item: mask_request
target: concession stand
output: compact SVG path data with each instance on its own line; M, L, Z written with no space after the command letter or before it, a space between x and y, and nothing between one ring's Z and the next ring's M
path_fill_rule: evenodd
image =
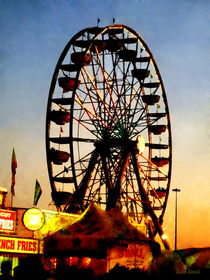
M2 262L9 260L12 265L13 270L19 263L21 259L29 256L33 256L43 260L43 239L46 233L51 233L56 230L62 227L66 224L72 223L78 216L69 214L61 213L55 212L57 211L41 210L35 207L29 208L4 207L0 209L0 268Z
M33 256L43 260L43 240L44 234L42 233L49 232L53 229L52 224L54 223L50 223L50 229L47 223L51 220L55 221L57 216L60 218L60 225L65 225L65 219L68 219L68 223L77 216L67 215L69 214L54 212L56 211L41 210L35 207L30 208L26 208L10 207L5 206L6 202L7 189L3 188L0 188L0 269L2 263L6 261L10 261L12 268L12 270L19 264L21 259L29 256ZM57 227L59 223L56 221Z
M128 221L127 217L123 214L119 208L114 208L109 211L103 211L93 203L84 211L84 213L73 222L64 226L58 230L47 234L44 239L44 254L46 259L52 260L58 263L73 264L79 267L89 267L94 271L95 275L103 274L109 271L117 265L124 266L130 268L138 268L141 270L149 270L153 257L157 250L158 244L148 238Z
M41 241L35 238L34 237L34 232L28 229L24 225L23 221L24 213L29 209L21 208L17 208L13 207L11 208L1 208L0 211L0 264L6 260L10 260L13 268L18 265L19 259L31 255L40 255L42 252Z

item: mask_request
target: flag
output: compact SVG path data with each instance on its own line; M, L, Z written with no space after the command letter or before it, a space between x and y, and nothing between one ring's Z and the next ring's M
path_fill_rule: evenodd
M40 185L37 179L36 180L35 186L34 197L34 205L37 205L39 199L42 193L42 190Z
M17 164L16 156L14 148L13 147L12 157L12 161L11 165L12 175L11 192L11 193L14 197L15 193L14 187L15 185L15 176L16 172Z

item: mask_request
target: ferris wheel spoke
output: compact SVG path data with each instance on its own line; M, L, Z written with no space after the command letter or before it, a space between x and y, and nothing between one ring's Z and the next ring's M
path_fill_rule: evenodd
M142 111L138 119L134 121L134 118L137 117L133 114L132 116L131 114L130 123L136 123L137 126L139 122L139 121L143 119L142 118L147 110L147 108L142 106L140 100L141 96L140 94L142 90L142 88L140 92L137 96L136 94L135 97L137 97L135 104L134 110L135 110L136 112L139 107L141 111ZM132 135L132 130L130 132ZM131 126L130 126L131 128L133 127ZM134 127L133 128L134 130ZM141 134L141 131L140 132Z
M98 94L96 94L95 99L96 97L96 101L98 108L99 114L104 117L104 121L107 121L106 112L105 114L104 109L103 102L98 102ZM94 65L94 63L92 63L92 69L94 78L95 77L97 77L99 70L99 66L97 72ZM95 80L96 85L97 87L97 80ZM91 89L91 91L94 95L94 91L93 93ZM93 87L94 89L94 86Z
M127 81L127 78L126 77L129 67L130 64L129 64L126 71L124 70L126 69L120 69L122 68L118 66L118 70L120 70L122 77L122 84L117 86L120 88L119 93L119 95L123 97L124 100L122 100L122 98L118 101L122 101L121 102L120 104L123 105L123 108L121 108L121 113L126 103L126 91L127 93L126 82L127 82L129 83L127 85L130 85L129 81ZM124 63L123 61L123 68L125 68Z
M75 166L77 167L78 163L80 166L80 169L76 168L74 169L77 171L77 174L79 177L83 175L84 174L87 167L87 164L89 161L90 156L91 158L92 152L89 153L85 155L81 158L76 161L75 162ZM67 167L65 166L63 171L57 174L56 176L58 176L64 173L64 172L68 172L67 173L71 171L71 165ZM82 165L83 167L82 169L81 167Z
M112 176L111 176L109 167L107 163L106 158L104 154L102 154L102 164L104 172L106 185L107 191L107 199L108 201L111 194L112 188L113 190L112 179L111 181Z
M95 84L91 78L90 75L86 69L85 68L83 69L85 73L90 81L94 89L96 94L99 98L99 99L102 103L104 107L104 108L110 117L113 122L115 122L115 120L112 115L105 102L98 90Z
M106 75L106 73L102 64L100 58L97 47L96 50L96 51L99 64L101 68L102 74L106 85L109 93L111 103L114 107L114 109L116 113L117 116L118 114L117 109L115 105L115 103L112 96L112 92L107 78Z
M75 117L72 118L80 125L92 134L96 136L94 137L98 137L98 134L96 133L88 127L86 127L88 126L84 124L84 120L83 122ZM92 122L91 124L93 125Z
M142 207L141 204L141 200L137 193L136 193L134 189L133 189L132 193L133 195L131 198L130 193L127 192L125 196L127 200L127 205L129 201L130 202L130 206L128 210L129 216L133 216L134 220L135 220L139 223L140 223L143 217L142 213L139 213L139 209L143 208Z
M141 181L141 177L139 172L140 168L135 152L132 152L132 155L135 173L136 174L139 188L139 190L142 200L142 204L144 212L145 215L149 214L152 220L156 230L160 236L160 238L162 238L163 232L163 230L153 209L151 206L151 205L146 192ZM162 239L162 241L164 244L165 248L169 249L169 245L167 241Z
M88 204L93 201L97 194L100 194L100 186L95 182L98 182L97 176L100 174L101 174L101 170L100 163L98 162L96 162L95 167L95 172L94 174L89 181L88 189L86 191L84 198Z
M119 58L118 56L113 54L112 52L111 54L111 59L113 67L113 68L108 75L108 79L112 77L110 76L113 75L112 80L112 85L115 84L116 84L116 91L119 96L119 89L117 83L117 73L116 68L118 61L119 63Z
M141 91L138 91L142 88L139 86L138 85L137 89L133 88L130 94L130 98L129 103L128 101L125 105L125 107L124 111L126 112L127 109L131 107L131 105L134 100L134 97L135 99L137 95L140 95Z
M144 108L145 109L141 109L140 114L137 120L134 121L134 116L131 116L131 120L130 118L129 123L133 124L134 125L130 125L130 131L129 131L131 135L135 135L134 130L138 127L137 133L136 135L140 134L148 128L148 122L146 121L144 122L143 120L145 116L145 113L146 109ZM139 129L142 125L144 127L140 129Z
M140 111L141 113L140 117L139 115L139 119L140 121L142 117L144 112L145 112L145 108L143 107L139 101L140 101L140 96L139 87L136 91L134 88L130 91L135 93L133 95L131 92L130 96L131 96L129 103L127 103L124 110L123 115L127 115L126 116L129 121L127 123L127 129L132 128L132 124L136 122L137 124L137 121L134 121L134 117L135 119L137 114L133 114L132 111L135 112ZM132 134L132 130L131 129L130 134Z
M125 180L125 186L128 186L125 191L124 190L126 196L130 202L131 203L129 214L133 215L136 220L140 223L143 216L142 217L142 213L139 213L139 209L141 209L141 197L140 199L139 194L136 190L134 184L135 180L133 178L133 174L132 165L130 164L128 165L127 166L126 173L127 173L124 180ZM130 213L131 210L132 213ZM140 214L137 214L138 213Z
M119 88L118 79L116 68L119 61L119 56L115 55L112 52L111 54L111 61L113 62L111 62L113 66L112 70L108 73L106 71L107 77L108 81L109 80L111 79L110 86L113 90L115 92L116 96L120 96Z
M96 109L94 105L96 103L94 103L92 98L90 94L90 90L88 89L87 84L84 77L84 73L82 72L81 71L83 81L85 86L86 94L88 96L91 103L92 107L94 111L95 116L97 114Z
M77 99L74 100L84 109L86 113L89 118L89 119L93 124L91 116L96 120L98 121L98 124L101 124L105 127L110 130L112 130L111 127L110 127L101 120L93 113L82 103L82 101L78 95L76 94ZM96 126L96 128L100 127L101 126Z
M93 171L97 161L99 154L97 149L95 149L92 153L90 158L89 163L84 176L83 177L83 178L74 194L74 201L68 206L67 211L67 212L69 211L71 212L75 206L74 204L76 203L82 207L82 202L85 196L86 191L89 185L91 174Z
M141 154L141 157L145 159L145 160L149 162L149 164L151 164L154 168L154 169L166 177L167 177L167 174L166 174L160 170L161 169L157 167L152 161L147 158L142 155L144 154Z
M117 200L121 200L120 199L121 181L122 183L124 173L126 169L127 163L129 159L129 152L126 148L122 153L119 161L117 167L117 178L115 184L110 192L111 195L108 197L107 210L109 210L114 207L117 203Z
M119 68L118 64L119 62L119 58L116 54L115 58L115 62L113 59L113 55L112 54L113 70L113 90L115 90L117 98L116 103L116 107L120 108L119 109L120 116L117 117L122 119L122 111L124 107L122 105L122 98L124 97L122 93L121 82L122 78L119 74ZM122 72L123 71L120 71L121 75L123 75ZM115 88L114 86L115 84Z
M140 164L138 165L139 167L141 172L144 176L144 178L146 178L147 183L152 191L155 193L156 197L156 198L160 204L162 208L162 203L157 194L155 190L152 186L150 181L148 177L144 171ZM149 193L149 191L146 192Z

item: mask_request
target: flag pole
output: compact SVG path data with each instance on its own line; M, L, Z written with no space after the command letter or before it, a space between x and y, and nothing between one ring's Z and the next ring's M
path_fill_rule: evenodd
M13 195L11 193L11 209L13 206Z

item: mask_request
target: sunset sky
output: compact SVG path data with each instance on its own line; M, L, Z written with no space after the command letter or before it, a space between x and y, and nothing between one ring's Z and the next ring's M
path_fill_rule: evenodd
M173 162L171 190L164 223L171 247L174 248L174 216L175 194L172 189L180 187L181 191L178 195L178 248L196 247L205 247L210 246L210 120L210 69L209 65L210 49L210 12L210 0L87 0L0 0L0 102L0 186L5 187L10 191L11 179L11 165L12 149L15 148L18 165L16 177L15 194L13 206L20 207L32 207L35 182L37 178L43 191L38 207L45 209L53 209L48 205L51 200L45 153L45 129L46 109L50 83L58 59L67 42L80 30L97 24L97 18L100 18L100 26L106 26L112 23L114 17L117 23L127 25L140 34L149 47L158 65L165 86L171 118L173 147Z

